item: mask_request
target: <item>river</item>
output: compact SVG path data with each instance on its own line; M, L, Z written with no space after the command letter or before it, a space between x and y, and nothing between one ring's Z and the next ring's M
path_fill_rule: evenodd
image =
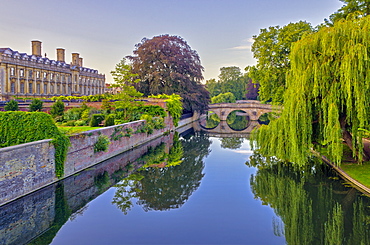
M369 199L347 185L325 165L313 158L311 163L304 169L297 169L292 166L280 163L274 158L267 159L252 151L247 138L212 137L203 132L195 132L191 129L179 134L171 134L108 160L65 180L1 207L0 208L0 244L187 244L370 244L369 225L370 218Z

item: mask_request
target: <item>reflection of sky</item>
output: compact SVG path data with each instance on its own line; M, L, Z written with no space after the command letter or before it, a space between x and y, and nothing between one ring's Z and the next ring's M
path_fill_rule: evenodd
M110 189L89 204L89 207L82 216L78 216L74 221L68 221L60 231L52 244L195 244L285 244L285 238L274 236L273 227L273 222L278 220L270 207L262 206L260 200L255 200L250 188L250 176L255 172L255 168L250 168L244 164L251 154L249 143L246 139L239 150L221 149L220 141L216 138L212 138L211 153L205 160L204 176L200 186L180 209L162 212L158 211L144 212L142 208L136 205L125 215L116 208L111 202L116 188Z

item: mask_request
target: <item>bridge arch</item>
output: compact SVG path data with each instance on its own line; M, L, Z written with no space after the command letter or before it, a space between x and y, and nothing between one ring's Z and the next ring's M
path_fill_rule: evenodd
M216 115L217 114L221 121L226 121L227 117L232 111L239 110L246 112L246 114L248 114L250 120L253 121L257 121L261 115L265 114L266 113L274 111L274 110L271 105L265 104L263 104L258 101L247 100L245 101L240 101L236 103L224 103L210 104L209 107L209 111L213 111Z

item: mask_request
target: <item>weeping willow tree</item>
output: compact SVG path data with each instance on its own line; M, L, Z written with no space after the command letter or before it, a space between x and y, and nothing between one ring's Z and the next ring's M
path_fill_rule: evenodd
M299 165L305 164L310 151L316 144L326 148L327 156L338 165L341 161L343 153L343 142L348 145L359 162L370 159L369 149L364 148L363 141L363 129L368 127L369 123L370 94L370 17L365 17L358 19L344 20L336 22L333 27L325 27L316 33L307 36L293 44L290 56L291 68L287 73L287 89L284 95L284 109L280 118L261 128L254 136L262 154L273 155L283 160L291 161Z

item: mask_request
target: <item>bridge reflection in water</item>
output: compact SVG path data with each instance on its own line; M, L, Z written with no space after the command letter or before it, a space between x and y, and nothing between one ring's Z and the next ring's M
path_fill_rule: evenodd
M261 124L257 121L248 121L247 126L246 128L239 130L232 129L227 122L228 121L220 121L217 126L213 128L209 128L205 127L207 119L205 116L198 121L199 122L193 123L194 130L197 131L203 131L207 132L209 136L220 137L228 137L226 138L235 137L248 137L254 128L259 127Z

